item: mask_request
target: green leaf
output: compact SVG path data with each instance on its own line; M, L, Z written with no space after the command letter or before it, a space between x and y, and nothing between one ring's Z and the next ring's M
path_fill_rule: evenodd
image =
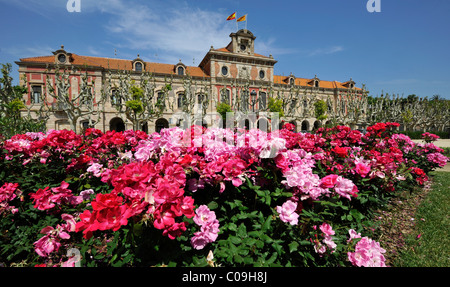
M277 243L273 243L272 246L277 252L280 256L282 254L283 246Z
M262 249L264 246L264 242L261 240L257 240L255 243L255 244L258 249Z
M365 216L358 211L359 210L353 209L350 212L350 213L358 222L362 220L364 217Z
M246 237L247 235L247 231L246 227L244 223L240 223L242 224L238 227L237 234L239 236L242 238Z
M115 261L117 259L118 255L116 254L114 254L112 258L111 258L109 262L111 263Z
M269 216L264 223L263 227L262 228L262 232L265 232L270 229L270 228L272 221L272 216Z
M276 253L275 251L273 254L272 252L272 255L266 262L267 265L269 265L273 264L276 259L278 255L277 251Z
M239 264L244 262L244 259L242 258L243 257L237 254L234 254L233 258L236 263L240 263Z
M300 240L300 245L304 246L305 245L311 245L311 242L306 240L302 240L301 242Z
M261 239L265 241L265 242L270 244L271 243L273 242L273 239L268 236L269 235L263 234L261 235Z
M237 225L234 223L230 223L226 226L228 226L228 230L233 231L237 231Z
M208 204L208 208L211 210L217 209L217 208L219 205L217 202L213 201L212 201Z
M291 242L288 246L289 246L289 249L290 253L294 252L298 250L299 243L298 243L295 241Z
M240 244L242 241L242 239L236 236L230 236L229 239L233 244Z
M243 244L247 245L248 246L253 246L255 244L256 240L257 239L251 238L246 238L243 240Z

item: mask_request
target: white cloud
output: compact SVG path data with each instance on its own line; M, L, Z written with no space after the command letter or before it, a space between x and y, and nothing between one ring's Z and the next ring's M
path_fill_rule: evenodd
M140 53L141 57L150 61L173 63L178 62L180 58L186 65L198 65L212 45L216 48L224 47L230 42L229 34L235 31L235 22L225 20L230 14L228 10L218 9L213 11L200 8L196 5L191 5L182 1L145 1L145 6L142 2L119 0L110 0L106 6L101 1L97 2L97 8L100 12L111 15L110 20L104 26L106 30L117 37L121 43L116 47L132 49ZM294 53L294 49L284 48L278 48L274 46L276 38L271 38L266 41L259 40L256 44L256 52L267 56L271 54L276 55Z
M230 13L228 9L218 8L213 10L202 8L200 3L193 1L168 0L164 1L150 0L141 1L135 0L81 0L81 13L87 13L104 20L102 27L109 39L102 38L103 43L110 43L111 51L118 49L117 57L123 58L132 54L134 58L138 52L143 60L170 63L178 62L180 58L187 65L198 65L211 47L218 48L225 47L230 41L229 35L236 30L235 22L226 20ZM69 13L66 9L67 0L0 0L0 3L4 2L22 9L26 9L50 19L54 14ZM256 42L256 52L268 56L269 54L278 55L293 53L292 49L276 47L276 38L270 38L266 40L260 39ZM90 55L101 56L99 51L105 50L91 45L85 48ZM47 54L55 48L51 48L42 54Z
M110 20L104 25L106 30L125 42L126 47L140 52L144 56L153 58L156 53L159 59L181 59L186 63L192 63L193 57L197 63L201 60L212 45L217 48L227 46L229 39L230 27L225 24L226 13L199 9L177 2L178 5L164 5L148 0L145 5L134 2L130 3L122 0L112 0L106 5L98 5L98 9L103 13L110 14Z
M344 51L344 48L341 46L331 46L333 47L323 48L318 48L310 52L309 51L309 56L326 55L333 54Z

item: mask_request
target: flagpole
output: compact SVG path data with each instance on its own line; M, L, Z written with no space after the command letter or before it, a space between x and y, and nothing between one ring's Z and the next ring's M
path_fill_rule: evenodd
M248 14L247 13L246 15L246 19L245 23L246 21L245 28L247 30Z

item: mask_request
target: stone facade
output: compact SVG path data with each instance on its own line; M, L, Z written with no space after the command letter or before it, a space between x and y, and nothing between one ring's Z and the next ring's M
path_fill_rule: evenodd
M202 95L208 97L207 106L196 105L190 112L201 115L191 124L202 124L208 126L218 125L216 109L217 103L226 102L235 110L239 110L245 113L257 113L256 120L261 117L263 111L267 111L269 96L285 99L285 116L282 120L294 123L298 130L310 130L324 123L315 120L313 113L298 112L303 107L310 109L314 101L322 99L328 103L329 109L339 108L339 99L343 93L355 95L361 97L368 92L357 87L351 79L347 82L325 81L316 77L312 79L299 78L294 76L280 76L274 74L274 65L278 62L271 56L264 56L254 52L255 37L249 30L241 30L230 35L231 40L227 47L216 49L212 45L198 67L186 66L181 61L175 65L158 63L144 62L139 56L133 60L127 60L82 56L68 52L62 47L50 56L23 58L17 62L21 83L28 86L30 93L24 96L28 109L37 110L45 103L54 107L58 105L51 95L51 86L55 87L55 68L67 69L69 76L68 95L75 98L79 92L79 87L84 72L92 90L94 103L99 101L100 97L105 94L105 83L109 78L117 85L119 81L119 74L123 71L127 71L133 81L140 83L143 72L151 74L156 96L170 82L171 89L167 99L172 107L159 116L141 124L140 128L151 133L165 127L172 127L181 123L184 108L177 102L182 95L201 99ZM106 95L106 100L102 109L101 116L95 127L103 131L130 129L134 127L128 118L112 105L112 95ZM62 107L59 111L52 111L47 123L47 129L67 129L72 128ZM77 131L87 127L87 117L82 117L77 120ZM46 96L45 100L38 100L39 93ZM249 127L257 127L257 122L251 121ZM186 78L189 78L189 91L186 90Z

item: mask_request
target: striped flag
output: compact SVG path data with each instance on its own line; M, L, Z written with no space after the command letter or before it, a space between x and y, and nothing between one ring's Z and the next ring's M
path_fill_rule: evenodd
M235 21L239 22L246 21L247 15L247 14L243 16L242 16Z
M227 21L232 20L236 18L236 12L234 12L234 13L230 15L227 19Z

